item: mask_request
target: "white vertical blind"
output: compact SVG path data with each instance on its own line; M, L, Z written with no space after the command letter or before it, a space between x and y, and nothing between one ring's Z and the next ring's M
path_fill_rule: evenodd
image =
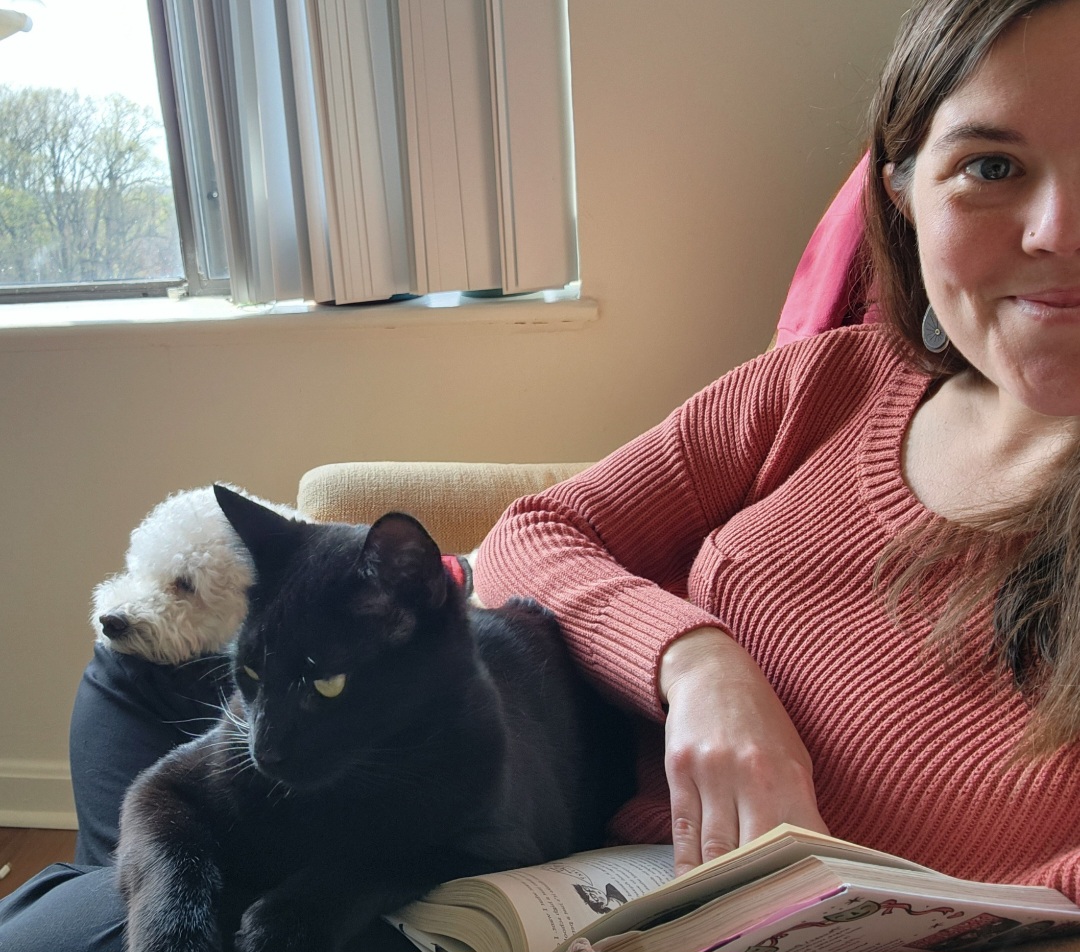
M331 244L331 230L336 231L336 217L327 196L327 186L320 172L320 140L317 108L325 109L325 95L321 83L316 83L316 77L321 77L323 68L321 58L317 64L313 59L320 56L319 49L310 43L308 14L304 3L288 0L287 9L295 93L299 157L302 176L302 195L307 228L308 248L311 265L312 295L317 300L326 301L334 298Z
M578 275L569 55L566 0L490 0L490 52L498 173L503 289L508 293L563 286Z
M402 71L402 107L406 131L417 292L501 288L498 209L485 0L400 0L400 36Z
M309 150L306 178L322 180L333 278L332 293L323 300L350 302L382 299L411 291L411 277L406 244L405 209L393 71L391 24L387 0L307 0L309 32L306 37L293 36L294 45L308 46L312 68L311 81L317 92L314 113L318 127L306 130L320 146ZM317 204L317 197L309 194L309 207Z
M339 303L383 300L401 294L499 289L507 293L563 286L577 278L566 0L286 0L196 0L199 39L216 162L221 176L234 298L244 304L300 297Z

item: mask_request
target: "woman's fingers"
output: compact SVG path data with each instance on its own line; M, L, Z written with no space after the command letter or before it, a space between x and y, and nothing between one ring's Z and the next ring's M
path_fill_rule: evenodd
M679 875L703 863L702 849L700 803L695 811L684 802L672 800L672 838L674 849L675 875Z
M695 749L684 746L685 734L681 734L666 760L672 807L672 836L675 853L676 875L728 852L785 822L824 833L828 830L817 808L811 772L796 750L792 752L779 745L769 756L747 755L745 751L717 749L714 738L708 738Z
M781 703L752 659L724 633L706 628L672 644L661 670L661 688L668 703L665 762L672 803L672 830L677 874L725 853L785 822L827 833L817 808L810 757Z
M739 822L730 793L722 782L724 771L715 769L710 763L711 758L699 749L682 746L677 735L669 744L666 766L672 805L672 835L675 857L676 876L738 846Z

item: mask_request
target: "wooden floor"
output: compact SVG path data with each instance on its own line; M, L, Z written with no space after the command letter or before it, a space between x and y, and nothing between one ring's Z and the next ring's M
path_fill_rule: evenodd
M45 867L55 862L71 862L74 857L76 832L67 830L44 830L0 827L0 872L9 867L6 874L0 880L0 898L6 896Z

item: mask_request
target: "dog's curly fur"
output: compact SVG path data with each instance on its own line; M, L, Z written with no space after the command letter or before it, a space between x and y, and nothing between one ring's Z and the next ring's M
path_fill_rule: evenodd
M223 651L234 638L248 610L247 593L255 578L251 558L217 504L212 485L174 493L156 506L132 532L123 571L95 586L90 620L98 641L118 652L135 655L160 664L177 664L194 657ZM265 501L232 486L228 487L289 518L311 521L291 507Z

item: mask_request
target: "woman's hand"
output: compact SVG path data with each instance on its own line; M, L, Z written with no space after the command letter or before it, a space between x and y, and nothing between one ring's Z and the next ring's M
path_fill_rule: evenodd
M668 705L665 765L672 799L672 823L676 875L728 851L784 822L828 833L817 809L810 757L783 706L753 659L725 633L715 628L701 628L684 635L669 646L660 660L660 690Z

